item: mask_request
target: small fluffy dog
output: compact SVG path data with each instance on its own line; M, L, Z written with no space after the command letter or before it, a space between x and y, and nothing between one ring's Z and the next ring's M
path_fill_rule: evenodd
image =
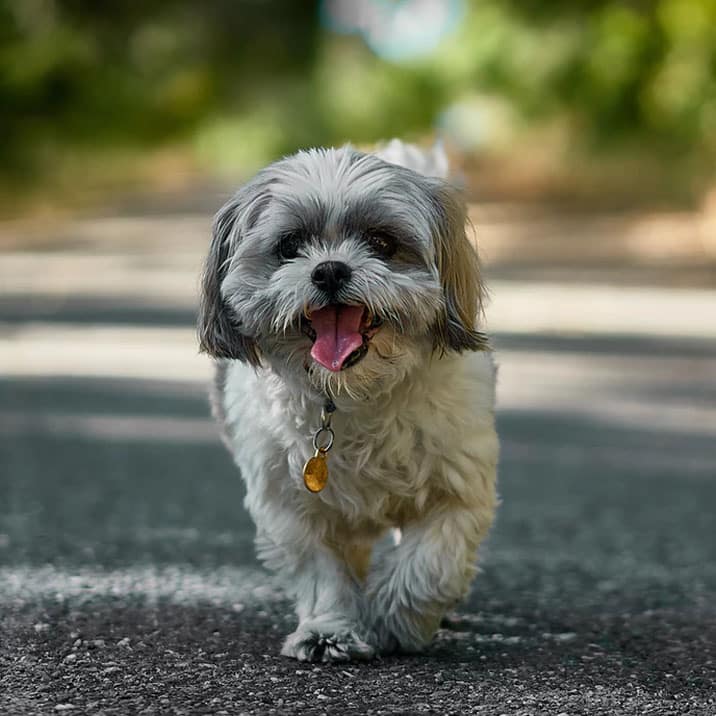
M203 278L199 328L201 349L217 359L213 403L226 442L247 484L246 505L257 525L257 551L267 566L282 573L295 599L299 627L286 638L281 654L310 662L368 659L379 653L419 650L430 642L445 613L465 594L475 572L476 551L493 521L498 443L494 422L495 371L485 335L476 329L482 294L477 253L466 236L466 208L457 191L445 181L446 159L440 149L427 153L395 141L375 155L348 148L303 150L260 171L217 214Z

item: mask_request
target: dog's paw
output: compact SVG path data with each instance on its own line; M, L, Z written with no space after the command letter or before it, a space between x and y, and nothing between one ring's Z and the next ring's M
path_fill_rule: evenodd
M361 639L355 631L347 630L332 632L318 626L309 625L299 626L299 628L287 637L281 651L282 655L302 661L315 662L343 662L355 660L371 660L375 654L374 648Z

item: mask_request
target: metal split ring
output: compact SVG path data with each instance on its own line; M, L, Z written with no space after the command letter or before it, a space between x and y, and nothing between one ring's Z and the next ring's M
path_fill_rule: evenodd
M313 435L313 446L315 450L324 453L329 451L333 446L335 434L332 428L328 426L323 426ZM321 446L320 441L322 434L328 435L328 441Z

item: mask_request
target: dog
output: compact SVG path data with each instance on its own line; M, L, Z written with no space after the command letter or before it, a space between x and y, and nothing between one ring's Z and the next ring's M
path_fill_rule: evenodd
M428 153L395 140L374 154L348 147L304 150L260 170L216 215L202 280L198 330L201 349L217 360L211 403L226 443L246 483L245 504L255 522L257 554L267 567L282 574L294 600L299 626L286 638L280 653L305 662L363 660L395 652L418 652L430 643L444 616L466 593L476 571L477 550L493 522L496 506L496 470L499 448L494 419L495 369L488 339L478 327L484 293L477 252L466 233L466 207L458 191L446 180L446 159L441 147Z

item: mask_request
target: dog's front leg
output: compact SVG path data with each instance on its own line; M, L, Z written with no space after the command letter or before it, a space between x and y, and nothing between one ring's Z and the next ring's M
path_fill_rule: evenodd
M283 574L294 597L299 624L296 630L285 639L281 654L304 661L342 661L373 658L374 650L364 639L364 595L352 568L337 551L325 544L314 531L300 529L288 530L284 521L284 535L291 537L279 544L260 532L257 541L260 555L268 565Z
M371 641L383 654L395 651L413 652L422 649L433 637L446 611L453 607L465 594L476 571L476 559L477 547L485 536L492 521L492 508L483 506L443 508L403 527L400 543L377 553L373 569L368 578L368 595L371 617Z

